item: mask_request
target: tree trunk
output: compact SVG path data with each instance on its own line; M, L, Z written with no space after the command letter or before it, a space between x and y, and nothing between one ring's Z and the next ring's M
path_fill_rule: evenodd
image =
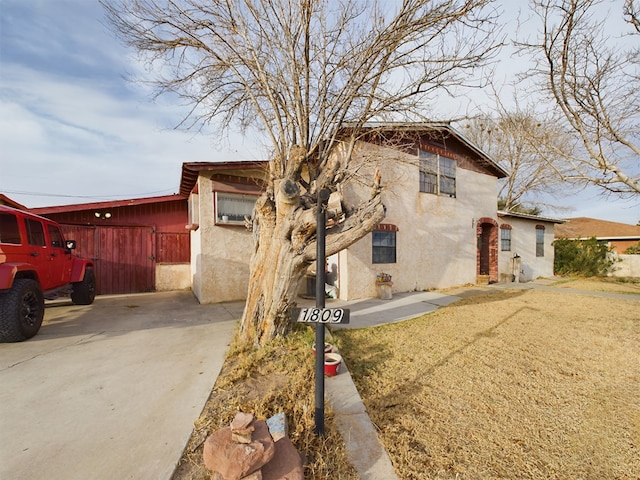
M274 337L287 334L291 327L290 309L296 305L298 286L308 266L316 260L316 206L301 203L298 184L291 179L273 180L272 186L258 199L254 212L253 230L255 247L250 264L250 273L247 297L240 330L242 340L246 343L261 346ZM384 217L385 211L381 198L380 176L376 172L370 197L355 208L351 209L344 220L327 230L326 253L330 255L345 249L371 231Z

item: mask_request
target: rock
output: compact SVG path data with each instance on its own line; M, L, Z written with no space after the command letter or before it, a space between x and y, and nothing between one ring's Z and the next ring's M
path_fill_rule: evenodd
M304 480L304 473L302 461L298 452L292 443L289 437L283 437L275 443L275 454L271 461L262 467L262 480Z
M224 428L215 432L208 437L204 445L203 458L205 466L213 472L217 472L225 480L239 480L258 470L271 460L275 453L275 446L265 421L255 421L253 425L255 429L252 435L252 442L247 444L233 442L231 427Z
M230 425L232 431L240 429L245 429L253 424L255 418L253 414L238 412L234 418Z
M252 473L247 476L242 478L241 480L263 480L263 477L260 469Z
M281 412L266 420L270 433L275 443L282 438L288 436L288 427L286 417L284 413L285 412Z
M254 416L248 413L238 412L230 425L232 436L232 441L238 443L249 444L252 440L252 433L254 430Z

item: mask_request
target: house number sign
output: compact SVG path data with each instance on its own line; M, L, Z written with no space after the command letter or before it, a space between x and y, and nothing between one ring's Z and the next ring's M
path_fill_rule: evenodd
M322 308L313 307L309 308L305 308L299 309L299 312L297 316L297 322L304 323L338 324L348 324L349 322L350 313L349 309L337 308Z

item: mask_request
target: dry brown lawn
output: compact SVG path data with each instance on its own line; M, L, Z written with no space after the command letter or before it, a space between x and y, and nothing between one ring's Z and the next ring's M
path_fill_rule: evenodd
M485 290L421 318L371 329L340 331L335 335L362 397L400 479L640 479L640 304L640 285L578 280L557 284L561 288L628 293L628 300L541 290Z
M195 423L193 433L172 480L210 480L211 474L204 465L202 456L203 444L209 434L228 425L238 411L252 413L262 421L279 412L284 411L288 421L290 438L304 459L305 479L357 480L355 469L348 463L344 442L337 430L330 408L326 408L325 427L326 436L320 438L314 434L315 417L314 378L314 362L312 350L314 335L310 328L301 326L285 339L278 339L258 350L239 347L236 341L232 344L223 367L200 418Z

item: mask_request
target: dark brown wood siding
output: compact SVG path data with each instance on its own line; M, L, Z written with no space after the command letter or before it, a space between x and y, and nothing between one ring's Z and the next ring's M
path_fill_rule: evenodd
M83 257L92 258L95 263L98 294L113 294L146 292L155 290L155 271L156 263L188 263L190 259L190 237L184 226L188 223L188 208L186 198L177 197L173 200L135 205L112 205L106 203L95 205L91 208L79 206L78 210L45 214L45 216L61 223L66 239L76 239L77 245L76 253Z
M189 232L172 233L164 232L157 232L157 241L156 258L158 263L189 263L190 259L190 237Z
M154 227L98 227L71 225L61 225L66 238L76 240L77 245L76 254L83 257L93 259L95 265L97 294L117 294L146 292L155 290L155 251L156 237Z

